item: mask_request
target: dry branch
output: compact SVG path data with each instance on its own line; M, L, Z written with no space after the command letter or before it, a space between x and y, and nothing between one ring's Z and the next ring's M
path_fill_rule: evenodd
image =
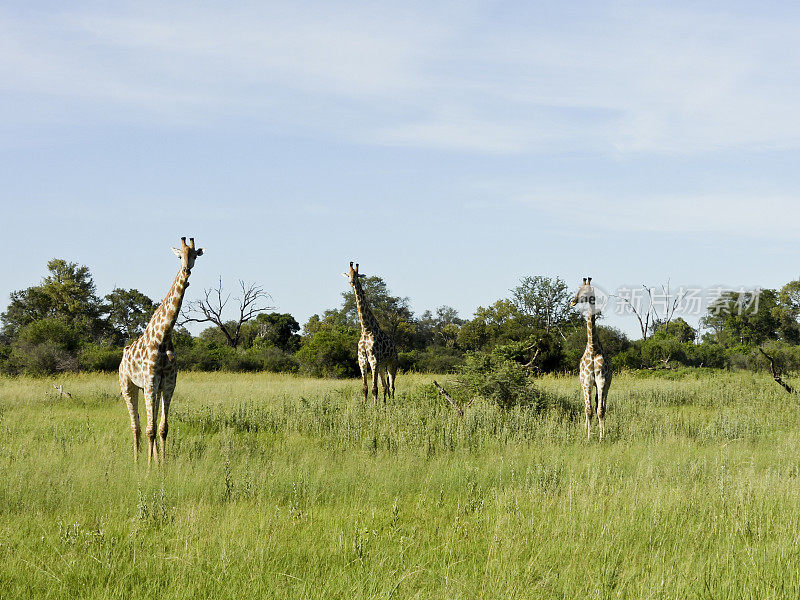
M204 299L189 302L181 314L182 319L177 323L181 325L191 322L201 323L209 322L215 325L223 334L228 344L234 348L238 347L240 340L242 324L251 320L261 313L274 308L265 304L270 297L261 286L240 280L241 297L235 298L238 302L238 319L226 321L223 315L224 310L230 299L230 293L224 296L222 281L220 276L217 288L204 289Z
M539 368L534 365L535 362L542 349L543 338L539 338L536 342L526 347L523 351L526 352L535 348L537 349L531 358L523 367L530 372L539 371Z
M774 358L764 351L763 348L759 347L759 351L769 360L772 374L774 380L789 393L794 393L793 388L788 384L783 381L780 372L777 368L775 364Z
M439 383L434 380L433 383L440 393L451 405L461 418L464 416L464 411L454 399L450 395ZM471 400L467 407L472 404Z

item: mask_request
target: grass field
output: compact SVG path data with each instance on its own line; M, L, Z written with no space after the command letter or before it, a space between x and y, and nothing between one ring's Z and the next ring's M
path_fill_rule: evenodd
M57 400L48 380L0 378L0 598L494 598L798 598L800 588L800 404L767 377L745 373L705 373L669 379L617 375L611 389L605 441L585 441L576 377L544 377L538 385L573 407L537 415L518 409L504 412L478 400L460 420L430 385L431 376L398 376L398 398L385 409L361 408L358 381L318 381L281 375L181 374L171 413L167 467L148 470L144 453L137 468L133 464L128 416L113 376L78 375L61 379L73 398Z

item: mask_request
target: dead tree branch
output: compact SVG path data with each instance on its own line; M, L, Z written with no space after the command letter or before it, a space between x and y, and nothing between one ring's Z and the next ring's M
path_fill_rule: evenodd
M225 321L223 314L230 299L230 292L226 295L223 289L221 276L217 287L203 290L204 298L187 303L181 314L181 319L178 324L182 325L192 322L200 323L209 322L213 324L221 331L229 345L234 348L239 346L242 325L254 318L259 314L275 308L265 303L272 298L258 285L240 280L241 296L234 299L238 302L238 318Z
M774 358L764 351L763 348L759 347L759 351L769 360L772 374L774 380L788 393L794 393L794 389L790 385L783 381L780 371L776 366Z
M611 296L616 297L627 303L629 311L635 315L639 323L642 335L642 339L646 340L650 326L651 320L655 311L653 304L653 300L652 289L643 285L643 287L647 293L649 299L646 311L642 310L641 313L630 299L620 295L612 294Z
M464 417L464 410L440 384L434 380L433 383L440 393L451 405L460 417ZM473 403L470 401L467 408Z
M529 361L522 366L530 373L537 372L540 370L539 367L534 364L536 360L541 352L542 348L543 338L539 338L536 342L528 346L523 350L526 352L535 348L535 352Z

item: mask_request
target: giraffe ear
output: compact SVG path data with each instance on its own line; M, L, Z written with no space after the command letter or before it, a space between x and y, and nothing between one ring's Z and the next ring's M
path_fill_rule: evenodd
M201 256L204 254L205 248L201 248L197 250L196 253L197 256Z
M177 257L181 258L182 256L181 250L178 249L174 247L171 248L173 252Z

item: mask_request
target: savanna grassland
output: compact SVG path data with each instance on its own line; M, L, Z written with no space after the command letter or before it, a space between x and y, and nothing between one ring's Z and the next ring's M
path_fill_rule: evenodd
M670 379L618 374L611 388L607 439L585 441L576 377L544 377L537 385L556 401L542 414L521 407L504 412L479 399L460 420L430 384L432 376L399 376L397 399L386 408L361 407L359 381L316 380L269 374L181 374L171 412L167 466L148 470L144 453L138 466L133 466L129 420L113 375L76 375L60 379L73 398L57 399L48 379L0 378L0 598L10 598L718 598L795 598L800 596L800 403L765 376L748 373L688 372Z

